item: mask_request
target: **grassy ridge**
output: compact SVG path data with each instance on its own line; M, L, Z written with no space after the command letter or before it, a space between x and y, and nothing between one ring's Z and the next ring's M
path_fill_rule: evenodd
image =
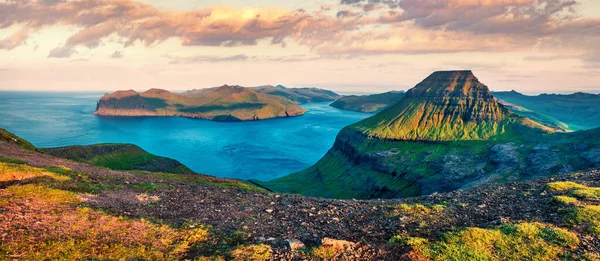
M394 91L378 94L367 95L359 96L353 95L341 97L330 105L331 106L339 109L370 113L379 111L384 109L400 101L405 96L405 92L399 92Z
M3 142L13 143L18 145L19 146L32 151L39 151L34 145L27 141L2 128L0 128L0 141Z
M153 172L161 172L179 174L192 174L196 173L177 161L172 159L154 155L133 144L96 144L98 145L78 146L71 146L55 148L47 148L42 150L46 153L55 156L89 164L108 168L116 170L143 170Z

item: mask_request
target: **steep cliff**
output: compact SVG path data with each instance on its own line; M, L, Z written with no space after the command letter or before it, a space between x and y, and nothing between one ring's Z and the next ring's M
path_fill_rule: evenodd
M260 184L272 190L315 196L343 198L389 198L415 196L448 191L490 183L519 180L584 169L600 164L600 129L570 133L563 133L512 113L496 101L486 86L480 83L470 71L454 71L450 72L436 72L408 92L403 100L374 116L343 129L339 134L332 148L322 159L313 166L301 172Z
M106 116L177 116L222 121L235 121L258 120L281 117L299 116L307 111L288 100L280 97L260 93L248 88L237 86L226 86L199 90L182 94L172 93L166 90L154 89L139 93L132 90L126 91L118 91L114 93L105 95L99 100L95 114Z

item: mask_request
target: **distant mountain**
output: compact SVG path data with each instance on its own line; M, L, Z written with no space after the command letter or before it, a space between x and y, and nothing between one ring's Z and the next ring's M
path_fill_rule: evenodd
M356 95L344 96L340 98L331 104L329 105L339 109L346 110L371 113L372 112L377 112L386 108L396 103L401 100L405 96L405 92L401 91L393 91L384 93L368 95L362 95L360 96Z
M543 94L535 96L528 96L514 91L508 92L495 92L493 95L503 102L519 106L526 109L527 114L520 110L515 110L515 113L526 116L532 116L529 112L533 112L538 118L542 118L546 121L559 126L566 124L568 130L580 130L600 127L600 95L584 93L578 93L566 95L556 94Z
M126 91L118 91L114 93L105 95L99 100L95 114L106 116L176 116L205 119L219 121L236 121L259 120L272 118L298 116L303 114L307 111L288 100L277 96L267 95L245 87L224 85L220 87L189 91L182 94L178 94L159 89L151 89L145 92L139 93L132 90Z
M570 133L564 133L513 113L496 101L488 89L469 71L451 71L434 73L406 93L406 97L399 102L371 117L343 129L339 134L331 150L315 165L301 172L267 182L256 182L274 191L324 197L347 198L391 198L415 196L448 191L496 182L520 180L600 166L600 129Z
M268 85L266 86L253 87L252 89L256 90L259 93L261 93L278 96L285 98L300 104L304 103L315 102L323 102L335 100L341 96L334 92L327 90L315 88L287 88L281 85L273 86Z
M90 164L96 166L104 167L116 170L140 170L154 172L159 172L179 174L197 174L178 161L169 158L157 156L148 152L137 146L132 144L95 144L97 145L78 146L80 145L72 146L42 149L44 153L57 157Z

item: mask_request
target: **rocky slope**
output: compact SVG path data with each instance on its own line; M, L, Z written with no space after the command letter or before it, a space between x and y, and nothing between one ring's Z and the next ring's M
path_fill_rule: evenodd
M47 148L41 149L44 153L58 157L102 167L105 167L116 170L138 170L154 172L159 172L179 174L194 174L196 173L176 160L164 157L157 156L148 152L137 146L132 144L96 144L94 145L79 146L81 145L52 148Z
M154 89L139 93L132 90L126 91L118 91L114 93L105 95L98 101L97 108L94 114L105 116L177 116L222 121L237 121L258 120L282 117L300 116L307 111L288 100L277 96L258 93L251 89L238 86L226 86L200 90L182 94L172 93L166 90Z
M0 141L0 260L82 260L362 260L468 260L477 257L487 260L597 260L600 256L600 218L600 174L595 170L516 183L497 184L448 193L439 193L424 197L396 200L336 200L270 193L234 180L220 179L202 175L180 175L145 172L135 173L114 171L26 150L13 143Z
M521 180L584 169L600 164L600 129L568 133L556 132L552 129L513 113L497 102L486 86L480 83L470 71L435 72L407 93L405 98L396 104L369 118L343 129L339 134L332 148L322 159L313 166L301 172L260 184L270 190L316 196L342 198L390 198L416 196L478 186L491 183Z
M568 130L574 131L578 130L596 128L600 127L600 96L595 94L579 93L565 95L557 94L543 94L535 96L530 96L524 95L515 91L509 92L495 92L494 96L498 98L501 102L505 102L519 106L527 109L527 111L531 111L550 122L560 125L566 124ZM515 112L521 114L518 110Z
M324 102L336 100L341 96L336 93L328 90L313 88L287 88L281 85L273 86L267 85L269 86L262 86L251 88L261 93L278 96L282 97L300 104L304 103L315 102Z
M403 99L406 93L402 91L394 91L378 94L356 96L358 95L343 96L329 105L338 109L347 110L371 113L380 111L398 102Z

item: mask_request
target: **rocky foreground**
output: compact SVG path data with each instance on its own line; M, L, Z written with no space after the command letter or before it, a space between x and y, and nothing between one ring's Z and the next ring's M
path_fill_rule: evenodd
M184 175L141 172L119 172L49 156L0 141L0 259L33 260L43 255L60 259L93 258L136 258L162 260L194 259L199 260L404 260L469 259L470 254L484 255L489 252L491 259L561 259L598 260L600 252L600 188L600 171L592 170L520 183L509 183L401 200L334 200L273 193L236 181L200 175ZM557 181L574 181L587 191L586 195L556 186ZM470 237L464 233L486 233L502 235L499 242L483 236ZM499 250L512 245L525 245L513 250L511 256ZM458 238L458 241L447 242L442 238ZM468 238L487 241L469 243Z

